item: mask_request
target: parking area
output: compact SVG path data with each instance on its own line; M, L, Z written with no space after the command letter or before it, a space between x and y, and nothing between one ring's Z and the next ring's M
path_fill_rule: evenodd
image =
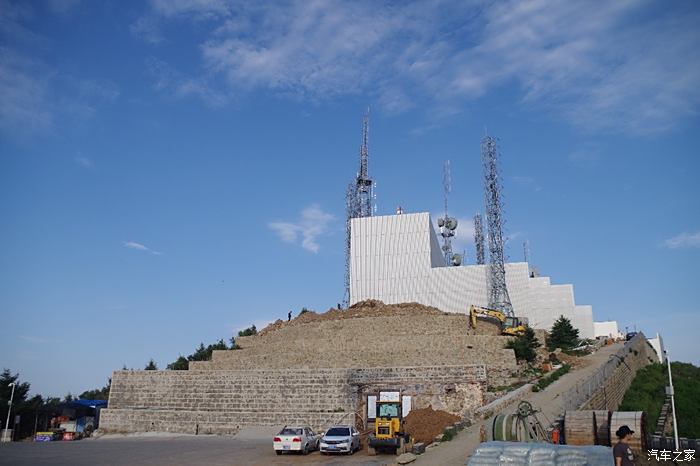
M395 457L391 455L368 456L365 450L350 456L321 455L318 451L307 456L286 454L278 456L272 449L272 433L267 429L251 429L234 436L171 436L99 438L72 442L18 443L0 445L0 465L24 466L51 465L92 466L96 464L114 466L182 466L203 465L218 466L319 465L354 465L377 466L394 463Z

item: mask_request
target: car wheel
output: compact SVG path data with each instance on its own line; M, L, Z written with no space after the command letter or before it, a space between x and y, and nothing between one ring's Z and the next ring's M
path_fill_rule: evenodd
M276 454L278 455L282 455L283 452L279 450L276 450Z
M304 455L308 455L309 453L309 448L308 443L307 443L304 448L303 452L301 453Z

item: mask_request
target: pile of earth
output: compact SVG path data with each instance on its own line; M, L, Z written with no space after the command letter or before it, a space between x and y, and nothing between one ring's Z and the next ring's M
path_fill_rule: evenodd
M443 433L446 427L452 426L456 422L460 421L459 417L444 411L438 410L433 410L432 405L427 408L412 410L404 420L404 430L413 438L414 442L422 442L428 444L432 443L437 436Z
M319 313L312 311L307 311L300 314L289 322L279 319L257 333L261 335L274 331L289 325L305 324L316 322L357 318L378 317L409 316L418 314L427 315L445 315L448 314L434 307L422 305L417 303L386 304L379 300L365 300L357 303L351 306L346 310L340 310L336 308L332 308L323 313Z

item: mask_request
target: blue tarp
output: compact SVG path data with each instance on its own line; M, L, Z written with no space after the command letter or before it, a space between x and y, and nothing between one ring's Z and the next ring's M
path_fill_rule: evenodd
M65 403L66 407L72 407L74 408L79 407L98 408L107 407L107 400L90 400L78 399L71 402Z

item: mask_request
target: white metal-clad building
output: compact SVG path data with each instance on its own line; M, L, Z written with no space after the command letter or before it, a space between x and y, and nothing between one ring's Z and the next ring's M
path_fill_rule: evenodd
M617 321L602 321L600 322L594 322L594 335L597 339L599 337L614 338L618 338L623 336L619 331Z
M369 299L377 299L387 303L415 302L436 307L446 312L467 313L470 305L488 306L487 265L469 265L457 267L447 267L428 213L409 214L356 218L351 221L350 304ZM583 338L592 338L594 334L592 314L592 306L575 304L573 284L552 285L548 277L529 277L529 265L524 262L506 264L506 282L515 314L529 319L530 325L536 328L548 329L561 314L570 319Z

